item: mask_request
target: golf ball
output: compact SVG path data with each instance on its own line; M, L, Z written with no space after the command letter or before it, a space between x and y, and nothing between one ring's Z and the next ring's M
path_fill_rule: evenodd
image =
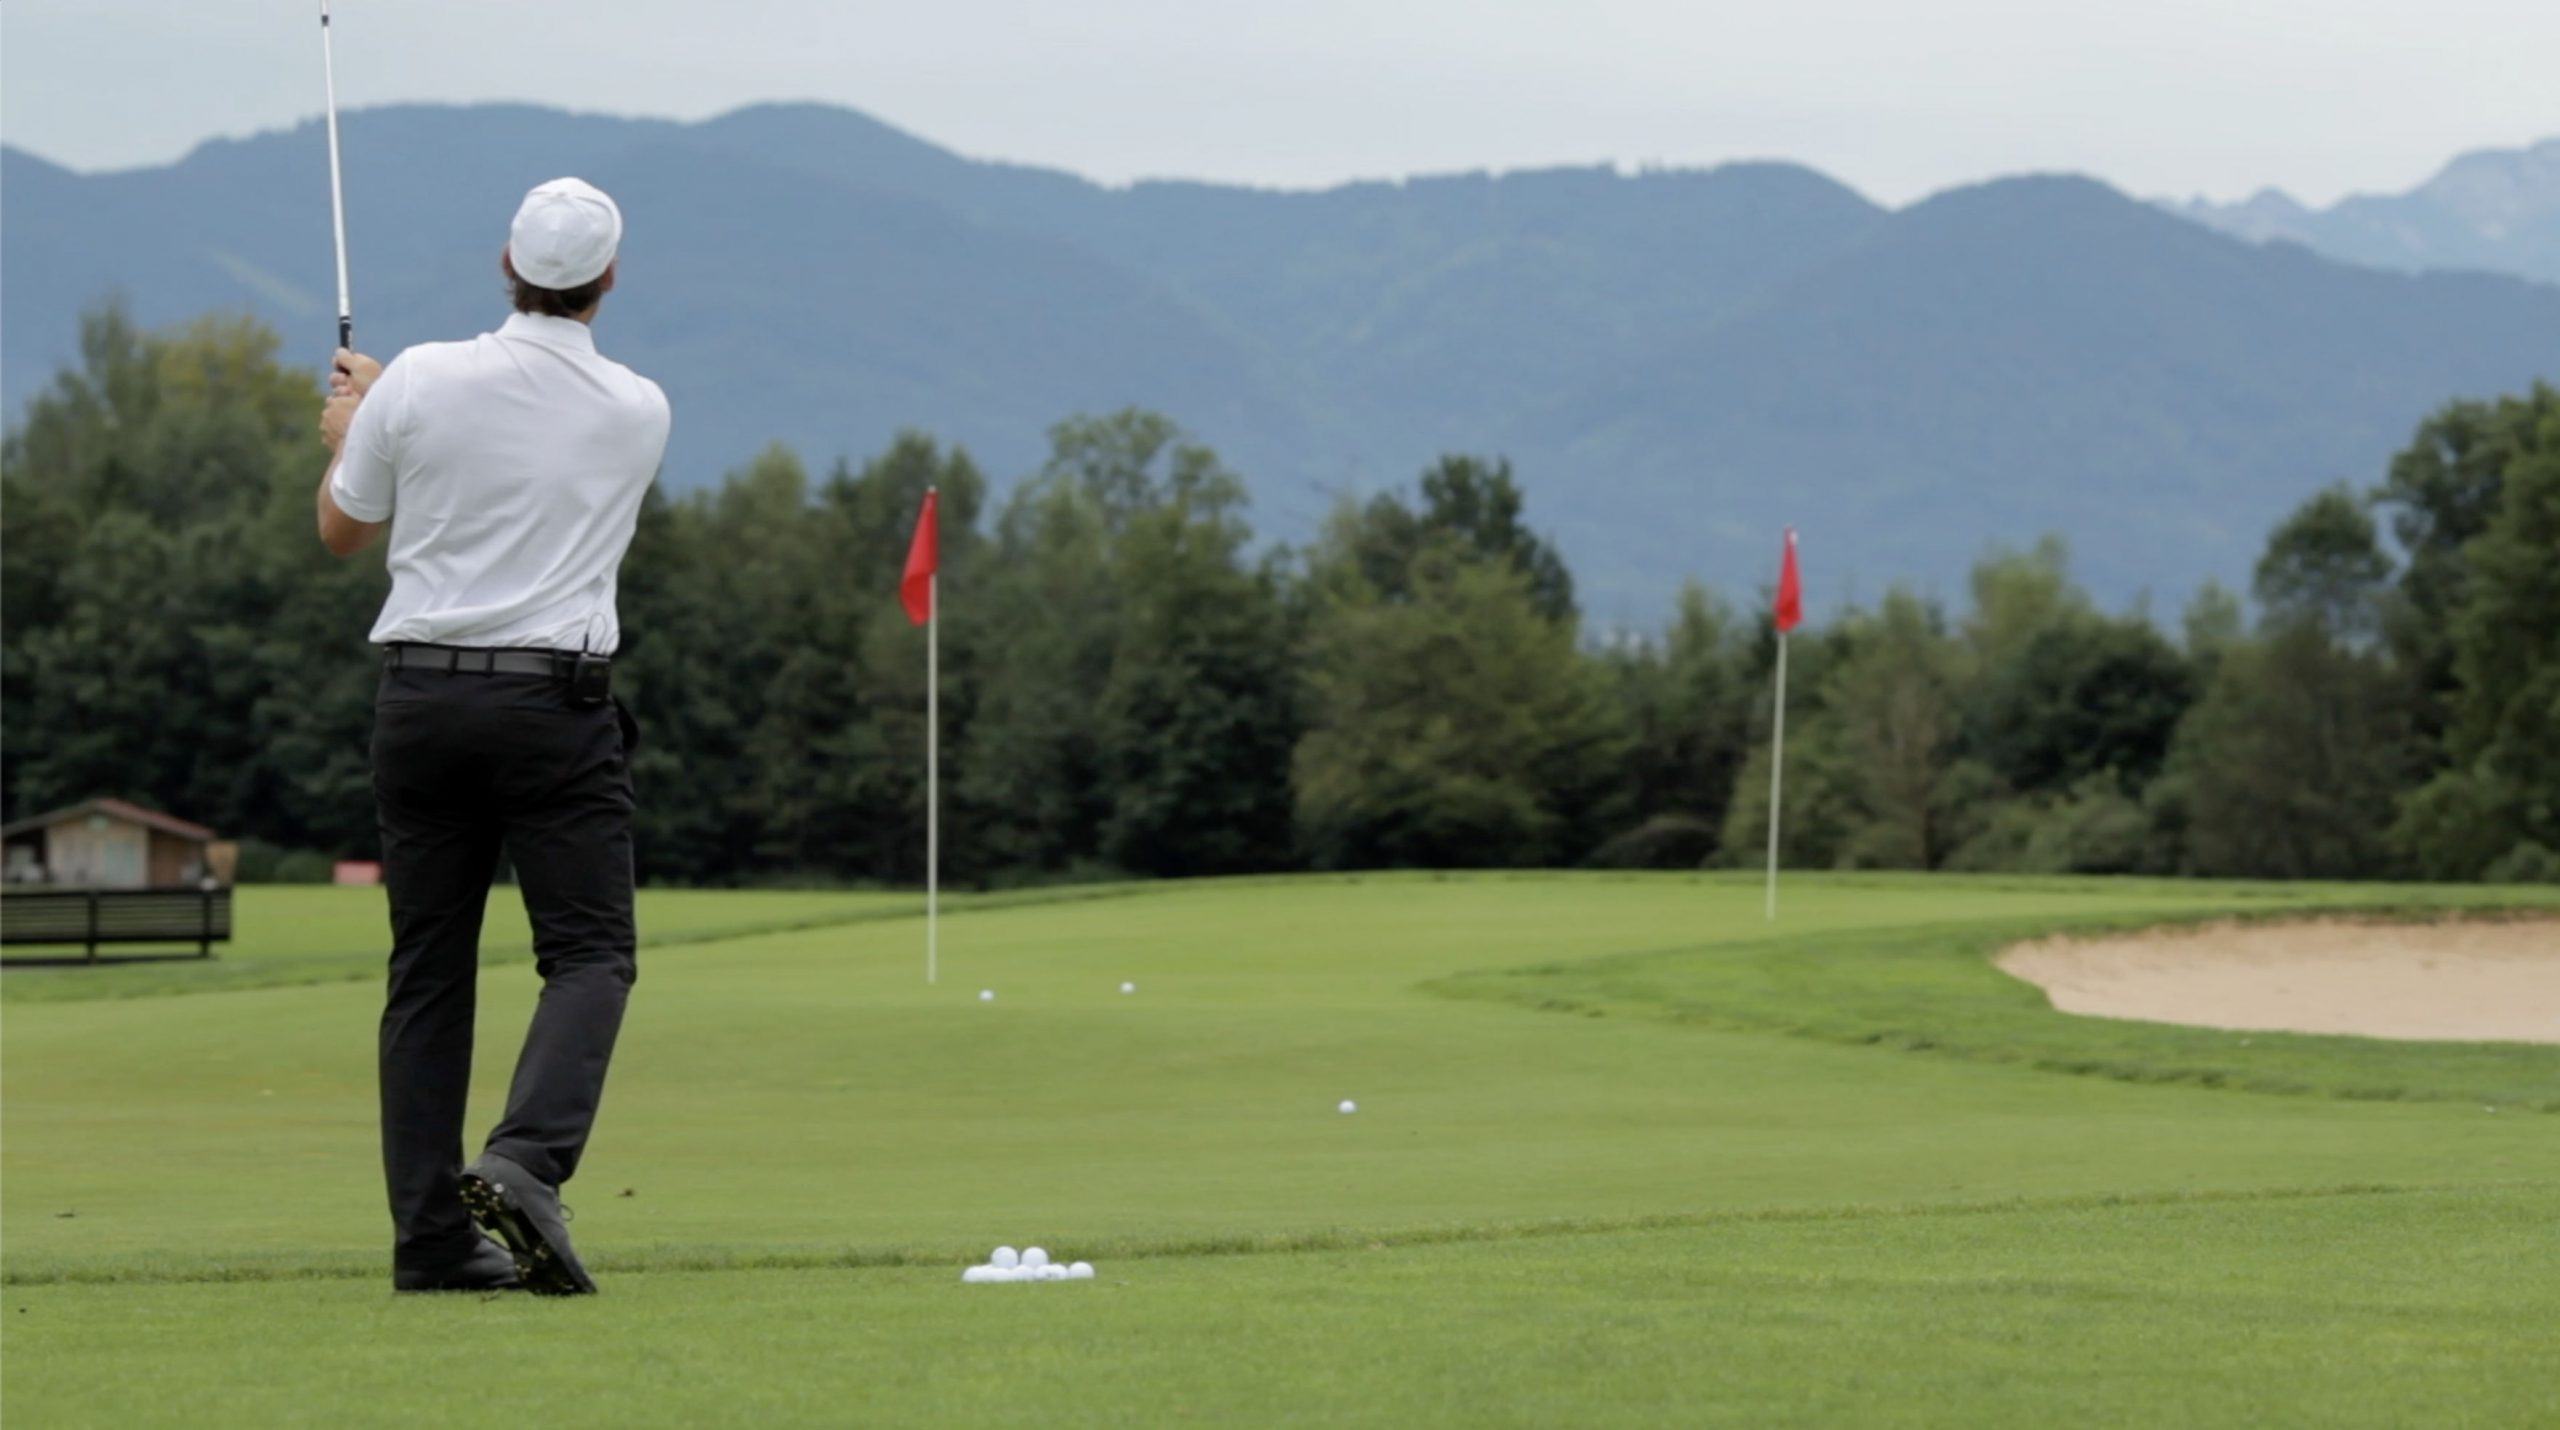
M1124 994L1133 994L1136 990L1135 982L1125 981L1120 986L1120 991Z
M1092 1279L1096 1273L1090 1263L1079 1261L1074 1263L1067 1268L1067 1274L1070 1279Z
M1021 1251L1019 1264L1036 1269L1046 1266L1050 1263L1049 1254L1042 1248L1034 1246Z
M1069 1278L1069 1268L1052 1263L1038 1268L1039 1279L1043 1281L1062 1281Z
M993 1273L998 1269L991 1266L980 1265L971 1267L965 1270L962 1277L963 1283L978 1284L986 1283L994 1279Z
M993 1002L996 996L993 990L988 989L982 990L978 996L980 1001L985 1002Z
M989 1263L993 1268L1008 1269L1020 1264L1021 1257L1012 1246L999 1246L990 1254Z
M1357 1105L1355 1101L1349 1099L1345 1099L1340 1102L1338 1110L1343 1114L1351 1114L1357 1112Z

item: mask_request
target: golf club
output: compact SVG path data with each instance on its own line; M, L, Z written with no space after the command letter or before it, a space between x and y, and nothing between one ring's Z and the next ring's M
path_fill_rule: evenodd
M352 351L352 324L337 112L334 94L334 79L329 0L320 0L320 18L323 52L325 106L335 247L338 312L338 346Z

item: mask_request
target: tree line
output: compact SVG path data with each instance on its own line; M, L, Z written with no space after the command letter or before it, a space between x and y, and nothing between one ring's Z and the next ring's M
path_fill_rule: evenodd
M918 433L820 473L776 447L702 491L649 499L624 570L618 687L640 715L641 873L655 883L916 882L923 872L924 647L893 594L923 492L941 491L945 873L962 884L1332 868L1752 865L1765 837L1774 634L1766 615L1692 583L1656 632L1586 629L1566 562L1527 521L1519 485L1500 458L1443 457L1409 489L1342 504L1303 548L1258 542L1239 475L1165 416L1135 410L1060 422L1046 462L998 501L970 457ZM1958 607L1900 586L1793 636L1784 857L1789 866L2363 878L2560 880L2560 392L2541 384L2525 395L2452 403L2428 419L2374 487L2319 491L2271 533L2249 595L2208 586L2167 632L2144 614L2103 612L2073 583L2059 542L1986 556ZM136 798L249 839L248 870L282 876L375 848L366 753L376 666L364 637L386 586L379 556L333 562L311 535L316 377L279 364L271 332L224 317L148 333L108 308L84 322L81 360L31 403L0 452L0 790L11 818L102 793Z

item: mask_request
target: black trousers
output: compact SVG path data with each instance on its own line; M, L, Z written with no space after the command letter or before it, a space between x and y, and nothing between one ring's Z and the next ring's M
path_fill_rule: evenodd
M574 1174L594 1122L636 967L631 826L634 802L626 759L635 733L621 704L577 707L564 680L549 676L386 670L378 695L371 757L394 939L379 1044L383 1153L398 1267L438 1267L473 1249L480 1239L458 1196L473 1045L479 939L487 897L502 850L512 862L531 922L542 992L514 1074L506 1108L487 1145L556 1187Z

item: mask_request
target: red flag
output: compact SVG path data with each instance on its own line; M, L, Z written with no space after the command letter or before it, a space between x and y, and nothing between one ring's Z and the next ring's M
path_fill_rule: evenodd
M1787 528L1785 534L1783 561L1774 603L1775 630L1783 634L1791 631L1801 623L1801 591L1797 552L1797 537L1793 528Z
M938 570L938 493L930 489L924 500L906 563L900 589L901 602L912 624L924 625L933 615L933 579Z

